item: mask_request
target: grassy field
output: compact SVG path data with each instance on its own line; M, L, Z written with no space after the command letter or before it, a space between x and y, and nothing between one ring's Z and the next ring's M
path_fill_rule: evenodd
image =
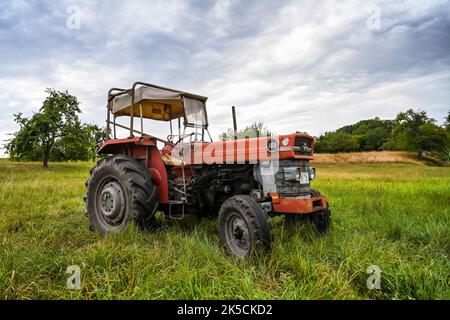
M89 230L83 204L84 184L92 163L76 163L54 164L47 171L34 163L15 163L0 159L0 299L206 299L380 299L449 299L450 265L450 169L411 164L318 164L318 178L313 185L328 196L333 212L332 232L323 237L316 237L308 225L294 229L284 226L282 216L272 220L275 241L270 252L245 261L229 256L220 249L215 220L192 220L181 222L160 219L157 231L142 232L132 227L122 233L102 238ZM81 269L82 290L66 290L66 267L77 264ZM370 265L377 265L382 269L381 290L368 290L365 283L369 275L366 271Z

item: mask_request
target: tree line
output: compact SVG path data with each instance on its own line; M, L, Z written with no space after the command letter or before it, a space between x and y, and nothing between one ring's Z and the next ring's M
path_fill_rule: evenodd
M401 112L392 120L382 120L378 118L360 121L352 125L345 126L332 132L327 132L316 138L315 151L319 153L329 153L390 150L391 151L404 151L417 152L417 157L422 160L424 152L428 152L444 160L449 160L450 148L450 110L443 125L438 125L436 120L428 116L425 111L409 109L405 112Z

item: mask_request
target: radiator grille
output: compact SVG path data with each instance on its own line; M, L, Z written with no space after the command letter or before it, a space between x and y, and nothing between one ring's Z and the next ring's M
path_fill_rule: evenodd
M279 169L275 176L277 189L278 193L282 196L290 196L288 197L296 196L300 196L309 195L310 191L310 183L301 185L299 181L287 181L285 178L285 174L284 167L292 167L301 168L301 171L308 171L309 164L308 161L300 160L279 160Z

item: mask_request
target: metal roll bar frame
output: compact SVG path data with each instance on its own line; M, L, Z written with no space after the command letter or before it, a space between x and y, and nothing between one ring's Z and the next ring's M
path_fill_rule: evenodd
M169 145L174 145L174 143L163 139L158 138L143 131L143 119L142 104L140 107L141 131L135 130L134 127L134 115L135 95L136 87L139 85L173 92L181 94L182 96L206 102L207 98L205 97L186 92L180 91L165 87L138 81L133 84L131 89L115 88L116 87L109 89L107 103L107 127L106 131L107 135L107 140L110 140L111 129L111 125L113 125L113 136L116 140L116 126L130 131L130 137L134 137L134 133L139 133L143 136L147 136L156 139L156 140ZM132 99L130 114L130 127L129 127L116 123L116 117L112 112L111 103L114 98L126 94L130 94ZM208 120L206 108L204 109L206 120L206 124L202 128L202 140L204 140L204 132L206 131L211 141L213 141L208 129ZM186 115L183 107L185 132L186 127L192 127L199 128L195 126L188 124L186 120ZM173 135L172 128L172 124L170 119L171 135ZM113 121L111 121L111 114L113 114ZM183 106L184 104L184 98L183 100Z

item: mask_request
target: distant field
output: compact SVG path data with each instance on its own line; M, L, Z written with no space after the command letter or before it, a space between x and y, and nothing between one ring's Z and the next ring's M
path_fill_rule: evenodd
M326 154L315 154L313 163L318 164L332 164L337 163L346 164L350 163L353 164L376 163L407 163L420 165L424 165L424 163L417 160L417 154L409 152L389 151L378 152L372 151L374 152L360 152L348 153Z
M321 164L320 155L317 162L318 177L313 186L328 195L333 212L332 232L323 237L317 237L307 225L292 230L284 225L282 217L272 219L275 243L269 253L245 261L229 256L220 249L215 220L195 220L177 222L160 219L158 229L151 232L142 232L130 227L126 232L102 238L89 230L83 204L84 184L92 163L53 163L48 171L33 163L14 163L0 159L0 299L7 299L130 299L337 299L449 299L450 265L450 168L431 167L409 163L350 164L346 163ZM82 290L66 290L66 267L77 264L81 270ZM368 290L366 286L367 268L373 264L382 269L381 290Z

